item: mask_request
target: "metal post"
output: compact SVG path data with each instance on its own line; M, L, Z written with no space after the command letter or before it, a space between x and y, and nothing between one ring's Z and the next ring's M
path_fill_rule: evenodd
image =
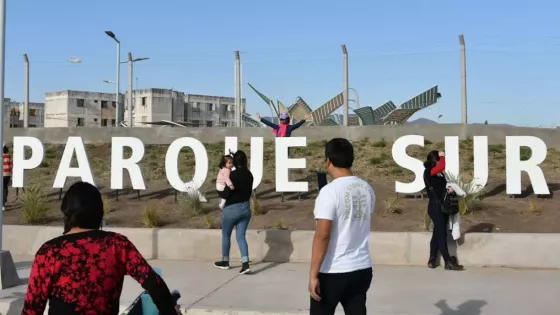
M133 73L133 61L131 52L129 52L128 55L128 97L129 123L129 127L133 127Z
M25 71L24 73L25 81L24 93L25 97L23 110L24 112L23 118L24 117L23 127L28 129L29 125L28 123L29 117L29 61L28 56L29 55L25 54L23 55L24 59L24 65Z
M117 42L117 65L116 92L116 122L115 126L118 127L120 126L120 66L121 62L120 57L121 50L120 49L120 41L119 41L115 39Z
M461 94L462 98L461 107L461 124L468 124L467 107L467 85L466 62L466 54L465 43L463 34L459 34L459 38L461 50Z
M344 101L343 106L343 126L348 126L349 103L348 98L349 100L349 91L348 64L348 55L347 50L345 45L343 43L342 47L343 55L343 80L344 84L343 97Z
M239 51L235 51L235 107L236 123L236 127L241 127L242 125L241 120L242 122L241 106L242 108L241 101L241 70L240 55Z

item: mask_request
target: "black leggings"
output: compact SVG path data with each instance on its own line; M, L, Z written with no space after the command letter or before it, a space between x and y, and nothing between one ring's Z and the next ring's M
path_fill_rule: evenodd
M330 274L320 273L319 278L320 293L321 301L317 301L311 298L310 309L310 315L334 315L337 306L340 302L346 315L367 315L366 305L367 293L371 284L372 278L372 268L365 269L344 273L334 273Z
M439 204L434 200L430 198L428 205L428 213L433 223L433 232L430 244L430 258L435 258L439 250L441 255L445 262L450 261L450 255L448 250L447 239L448 228L449 220L449 215L442 212Z

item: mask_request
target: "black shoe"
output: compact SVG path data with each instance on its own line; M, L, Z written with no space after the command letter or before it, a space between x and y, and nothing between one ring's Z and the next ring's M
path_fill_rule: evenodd
M230 269L230 266L228 261L219 261L214 263L214 266L219 269L226 270Z
M242 263L242 266L239 272L239 274L247 274L251 272L251 270L249 266L249 264L247 261L246 263Z
M445 270L458 271L463 270L464 268L464 266L459 264L452 259L452 260L449 261L445 263Z
M437 267L437 262L436 258L432 257L431 257L428 262L427 265L429 268L433 269Z
M450 259L451 263L452 261L453 263L458 265L459 263L458 258L455 256L451 256Z

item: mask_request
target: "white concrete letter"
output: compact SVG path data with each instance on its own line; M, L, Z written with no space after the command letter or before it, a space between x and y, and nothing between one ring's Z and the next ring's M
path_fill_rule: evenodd
M12 182L12 187L16 187L20 188L24 187L24 171L36 168L36 167L40 166L44 156L44 148L39 139L32 137L13 137L13 159ZM29 147L31 150L31 156L29 159L25 159L25 147Z
M473 138L474 172L472 184L462 183L456 183L461 187L467 187L471 190L466 193L475 193L483 189L487 185L489 171L488 166L488 140L487 136L474 136ZM459 138L455 136L445 137L446 173L452 177L450 178L460 181L459 175L461 175L459 161L460 160L459 153Z
M144 190L146 189L141 170L138 164L144 156L145 149L141 140L133 137L112 137L111 160L111 189L123 189L123 172L125 168L128 171L133 189L138 190ZM123 151L124 147L130 147L132 152L130 158L126 159L123 158Z
M253 189L256 189L260 184L262 180L263 174L264 145L264 141L262 137L251 137L250 170L252 174L254 179L253 184ZM238 149L238 144L237 137L225 137L225 156L231 153L235 153Z
M276 172L276 192L308 192L308 182L289 182L289 169L300 168L306 168L306 158L289 159L288 154L288 147L306 146L306 137L280 137L275 139L275 150L276 162L275 166Z
M395 190L397 193L412 194L419 192L424 188L423 174L424 170L423 162L415 158L408 156L405 149L410 145L424 146L424 137L419 135L408 135L399 138L395 141L392 147L392 156L396 164L402 167L410 170L414 172L416 177L414 181L410 183L404 183L397 181L395 183Z
M91 183L89 184L95 185L91 171L87 155L81 137L68 137L65 147L54 182L53 188L63 188L65 184L67 177L80 177L81 181ZM76 167L71 167L71 162L75 152L78 166Z
M528 175L533 188L534 193L538 195L549 195L550 193L542 169L538 166L546 159L547 153L547 146L541 139L531 136L506 136L506 194L521 194L521 171L525 171ZM531 157L527 160L521 162L521 147L527 147L531 149Z
M192 189L198 189L203 185L208 173L209 164L207 153L203 144L197 139L189 137L183 137L172 142L167 151L165 161L165 170L168 181L173 188L182 192L192 192ZM178 172L178 155L183 147L190 147L194 154L195 159L192 161L195 165L195 171L192 181L188 182L183 182Z

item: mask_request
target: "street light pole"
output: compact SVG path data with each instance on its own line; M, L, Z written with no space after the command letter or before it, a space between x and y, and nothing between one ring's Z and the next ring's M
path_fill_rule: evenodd
M463 34L460 34L459 37L461 53L461 94L462 98L461 107L461 124L468 124L467 105L467 85L466 62L466 55L465 42Z
M343 55L343 81L344 85L343 94L343 126L348 126L349 104L349 91L348 64L348 53L345 45L343 43L342 47Z
M116 110L115 117L116 115L115 123L115 127L119 127L120 123L120 66L121 62L120 57L121 52L120 47L120 41L117 39L115 34L111 31L105 31L105 33L110 37L114 39L117 44L117 59L116 64L117 62L116 85Z
M241 110L242 106L241 101L241 70L240 55L239 51L235 51L235 103L236 127L242 127L242 117Z
M29 59L27 53L23 54L24 62L24 68L25 84L24 91L25 97L23 111L24 111L23 115L24 119L23 125L24 129L29 127L28 123L29 117Z
M128 54L128 62L127 60L128 66L128 102L129 102L128 106L129 110L128 115L129 113L129 127L133 127L133 110L132 112L133 106L133 66L134 62L136 62L151 59L149 58L139 58L133 59L132 54L130 51Z

